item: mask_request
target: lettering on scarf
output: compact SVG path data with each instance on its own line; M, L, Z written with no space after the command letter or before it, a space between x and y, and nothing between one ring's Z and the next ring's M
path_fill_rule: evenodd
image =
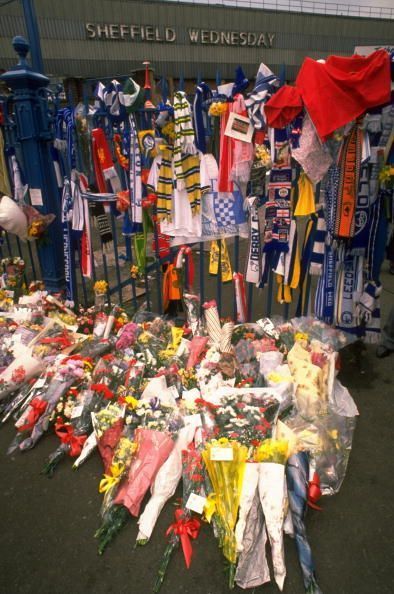
M273 47L275 37L275 33L259 32L235 31L220 31L207 29L189 28L182 31L177 31L174 27L168 26L115 24L85 23L85 29L88 39L95 40L115 40L137 42L152 42L173 43L178 41L185 40L191 44L251 47L262 47L268 49Z

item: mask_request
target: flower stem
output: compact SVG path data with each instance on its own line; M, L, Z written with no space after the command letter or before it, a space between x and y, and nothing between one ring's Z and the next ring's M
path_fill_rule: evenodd
M158 573L153 589L153 593L158 593L164 581L165 576L169 563L171 557L173 552L177 546L179 542L179 536L173 536L167 545L164 554Z

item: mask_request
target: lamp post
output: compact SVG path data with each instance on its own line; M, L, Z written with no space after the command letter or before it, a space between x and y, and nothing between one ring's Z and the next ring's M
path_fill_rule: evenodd
M61 291L64 286L64 264L60 210L61 206L54 168L50 150L50 144L53 139L53 130L48 102L49 91L47 87L49 82L48 78L40 72L36 72L27 62L26 57L29 50L29 43L22 37L16 36L12 43L15 51L19 57L18 64L0 76L5 82L12 92L9 100L13 108L12 123L15 142L18 148L18 153L21 157L21 166L32 197L34 189L35 207L41 214L54 213L56 217L52 224L48 227L48 244L37 246L42 278L48 291Z

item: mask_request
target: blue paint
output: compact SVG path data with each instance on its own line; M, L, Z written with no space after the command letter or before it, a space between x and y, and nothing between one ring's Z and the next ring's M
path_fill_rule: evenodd
M52 124L48 108L47 96L49 79L42 74L33 70L25 60L30 46L23 37L14 37L13 46L19 57L18 64L0 77L12 91L11 99L13 104L16 127L16 140L19 147L22 161L24 177L30 188L41 189L43 205L35 207L43 214L52 213L56 215L55 221L49 226L48 231L49 244L41 245L37 248L42 277L48 291L58 291L64 289L64 273L61 219L60 212L61 208L59 194L49 143L53 138Z

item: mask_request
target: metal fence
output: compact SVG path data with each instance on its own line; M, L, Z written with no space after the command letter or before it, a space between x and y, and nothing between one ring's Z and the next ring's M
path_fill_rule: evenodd
M171 248L170 253L163 258L159 252L157 227L154 226L155 249L149 246L146 264L138 281L130 275L130 267L136 260L136 254L133 248L133 237L124 236L115 210L111 207L108 213L113 240L113 252L109 253L103 249L99 233L93 227L90 249L93 256L93 271L90 279L84 277L81 268L81 253L79 242L72 254L72 274L76 289L76 302L88 307L93 301L93 285L96 280L106 280L109 286L108 295L111 301L129 305L134 310L145 300L148 309L163 314L162 286L164 269L174 259L179 248ZM219 253L218 274L214 276L209 275L209 244L201 242L193 245L195 268L195 282L193 287L185 285L183 289L199 293L202 304L205 300L216 299L221 316L236 318L237 312L235 293L233 283L221 283L221 245L218 241ZM6 154L16 153L23 174L26 168L30 153L21 151L21 146L32 132L21 131L21 117L17 103L21 98L16 91L5 97L0 97L3 106L5 147ZM25 283L33 279L46 278L45 261L33 242L22 243L17 237L4 233L0 249L0 257L20 256L27 262ZM274 298L274 279L272 271L266 289L258 289L249 283L247 290L248 317L252 320L265 315L280 314L286 318L295 311L288 304L279 306ZM51 92L47 87L45 91L38 89L40 113L48 117L48 130L44 135L42 129L34 132L39 142L49 146L53 144L56 112L65 104L72 109L76 108L73 96L66 97L60 87ZM247 248L247 241L234 236L228 243L232 272L243 272ZM104 104L100 104L94 115L94 126L102 126L110 144L116 130L107 115ZM142 129L151 127L151 111L140 110L136 115L138 128ZM75 142L77 168L83 170L83 154L76 135ZM89 81L84 89L83 102L87 110L93 81ZM126 173L119 168L119 176L124 190L128 187ZM57 204L56 212L60 212L61 192L57 187ZM49 177L54 173L49 170L55 165L50 160L46 173ZM30 96L22 93L22 101L28 100ZM26 105L22 105L22 113L26 114Z

